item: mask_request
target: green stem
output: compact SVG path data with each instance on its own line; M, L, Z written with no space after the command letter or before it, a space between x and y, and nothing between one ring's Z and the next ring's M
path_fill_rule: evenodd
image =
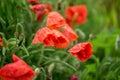
M73 71L77 71L74 67L67 63L59 60L50 59L52 60L50 60L43 64L45 64L45 65L51 62L56 62L61 63L67 66L73 70Z
M24 45L22 45L21 49L25 51L26 52L26 56L29 56L29 52L28 51Z
M44 77L45 78L40 80L47 80L47 76L45 71L44 68L40 68L40 70L42 70Z
M42 61L44 54L44 50L45 46L43 45L41 49L41 52L40 57L38 63L38 65L40 65Z
M64 59L64 61L67 61L71 56L72 55L67 55Z

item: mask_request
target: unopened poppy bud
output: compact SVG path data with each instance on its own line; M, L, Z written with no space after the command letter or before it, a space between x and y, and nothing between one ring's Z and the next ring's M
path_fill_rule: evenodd
M91 40L95 37L94 36L93 34L89 34L89 40Z
M117 34L115 45L115 49L118 50L119 50L120 44L120 36L118 35Z
M80 29L76 29L76 31L79 35L81 39L85 39L86 37L85 33L81 30Z
M21 39L25 38L25 37L23 33L19 36L20 38Z
M73 75L68 79L71 80L78 80L78 75L75 74Z
M20 33L16 32L14 33L15 37L18 37L20 35L18 34Z
M61 10L62 0L59 0L58 3L57 10Z
M48 68L48 72L51 73L53 70L55 66L55 64L53 63L51 64L50 64Z
M35 74L39 74L40 73L40 69L38 68L35 69Z
M76 63L75 66L75 68L79 68L80 64L78 63Z
M17 31L20 35L20 33L24 33L24 27L21 23L17 23L16 28L16 33Z

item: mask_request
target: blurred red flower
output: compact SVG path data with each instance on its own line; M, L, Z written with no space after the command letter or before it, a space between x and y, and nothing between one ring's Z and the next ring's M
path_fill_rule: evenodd
M76 24L75 23L79 24L83 24L87 21L87 17L88 13L87 10L86 5L78 5L80 6L76 6L68 7L66 9L66 13L65 14L66 16L66 20L69 25L72 25L72 23Z
M72 53L72 55L77 57L77 58L83 62L84 62L90 58L92 54L92 46L90 42L81 42L83 43L79 43L75 45L75 46L68 50L68 52Z
M28 3L37 3L39 1L37 0L27 0Z
M34 10L35 15L36 13L37 19L38 21L42 21L44 16L45 15L49 13L51 11L52 7L50 4L37 4L30 7L30 8L33 12Z
M51 33L50 32L44 40L44 43L46 46L50 43L54 43L54 46L57 48L67 48L69 46L69 42L68 38L67 38L60 32L56 30L52 30Z
M78 75L75 74L73 75L68 79L71 80L78 80Z
M54 12L50 12L48 15L48 17L47 21L46 26L51 29L58 29L64 25L65 24L66 24L65 20L62 16L62 15L57 12L53 11Z
M34 76L34 71L22 60L15 55L13 53L12 57L14 62L9 64L7 64L2 68L0 70L0 76L2 79L3 80L32 80L32 79Z
M50 30L49 28L45 27L40 29L36 32L36 33L32 43L34 44L38 43L42 43L46 46L55 46L57 48L64 48L68 47L69 43L69 40L60 32L56 30Z
M3 46L2 42L2 38L0 36L0 46Z
M61 16L63 15L61 15L57 12L50 12L48 15L47 23L46 23L48 28L53 29L55 29L61 31L69 40L71 42L77 39L78 37L78 35L73 31L71 27L69 27L67 23L66 23L64 18Z

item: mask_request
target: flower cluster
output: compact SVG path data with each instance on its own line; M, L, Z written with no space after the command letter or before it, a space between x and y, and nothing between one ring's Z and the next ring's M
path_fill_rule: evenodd
M32 39L32 44L36 44L41 43L45 46L50 47L61 48L61 49L65 48L69 48L70 43L71 43L75 41L79 38L79 35L74 31L72 27L76 25L74 24L84 24L87 20L87 9L85 5L71 6L67 7L65 13L65 17L63 17L60 13L56 11L52 11L52 5L48 4L43 4L38 2L38 0L27 0L28 3L33 5L30 5L30 10L33 11L36 17L39 22L42 22L44 18L44 16L47 16L46 25L42 27L39 29L38 30L34 36L33 41ZM35 74L31 67L26 63L15 55L16 54L12 54L13 63L11 63L7 64L0 69L0 78L2 78L2 80L32 80L35 75ZM80 61L84 62L88 60L91 57L92 53L92 44L89 42L82 42L78 43L67 51L73 55L73 56L77 57ZM70 80L78 80L78 76L77 75L73 75L73 76L68 79ZM2 38L0 36L0 46L3 46L3 42L4 42Z
M33 39L32 43L34 44L41 43L45 45L43 46L54 46L56 48L68 48L70 43L78 39L79 37L76 33L72 28L76 24L84 24L87 20L87 9L85 5L73 6L67 7L65 13L65 18L59 13L56 11L51 11L52 7L51 9L50 5L46 4L36 4L38 5L33 5L31 8L31 10L33 10L39 19L37 19L40 21L42 21L42 16L47 13L47 14L46 26L39 29L36 33ZM90 42L82 42L77 44L72 48L67 51L69 52L74 56L76 57L83 62L87 61L91 56L92 54L92 46ZM39 14L41 17L39 18ZM46 11L47 9L47 12Z
M52 11L52 12L49 13L48 16L46 23L46 27L40 28L37 32L33 40L33 43L42 43L46 46L55 46L57 48L67 48L69 46L70 42L71 42L77 39L78 37L78 36L71 28L66 22L62 16L57 12ZM60 30L61 29L63 30Z

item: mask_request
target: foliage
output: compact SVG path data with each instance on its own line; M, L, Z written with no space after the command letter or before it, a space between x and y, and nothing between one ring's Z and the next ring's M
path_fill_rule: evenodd
M75 30L80 36L80 38L76 41L72 43L71 44L69 48L65 49L56 49L52 47L46 47L41 44L34 45L31 43L34 35L39 28L45 26L46 21L45 17L43 22L38 22L36 18L34 13L30 11L29 6L32 6L28 4L26 0L0 0L0 35L3 39L3 42L4 46L0 48L0 67L1 67L8 63L12 62L11 59L11 54L14 53L16 54L25 61L35 70L36 74L36 76L34 80L68 80L68 78L74 74L76 74L79 76L79 80L119 80L120 78L120 22L119 24L120 18L120 5L119 7L120 0L97 0L99 1L93 0L62 0L61 5L61 9L58 9L58 6L59 0L42 0L39 2L43 3L47 3L52 4L53 8L54 11L58 11L59 12L64 16L66 6L75 5L86 4L86 5L88 9L88 20L86 24L82 25L77 25L75 26ZM92 42L94 52L93 53L92 57L86 62L85 63L81 62L66 51L78 42L82 42L80 41L88 41Z

